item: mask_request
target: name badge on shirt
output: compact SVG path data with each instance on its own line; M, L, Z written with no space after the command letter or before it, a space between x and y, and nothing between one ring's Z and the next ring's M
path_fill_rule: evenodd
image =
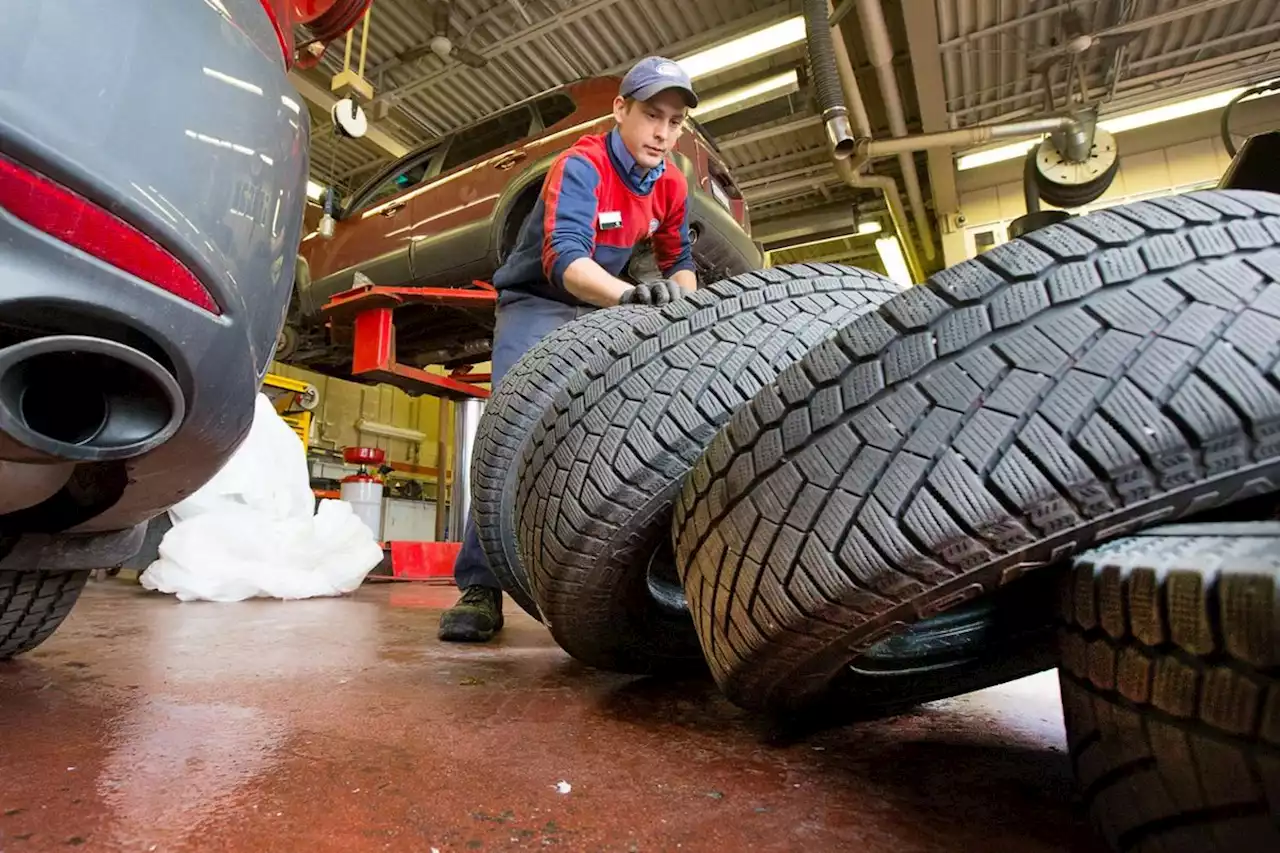
M622 227L622 217L620 212L616 211L600 212L598 219L600 230L612 230Z

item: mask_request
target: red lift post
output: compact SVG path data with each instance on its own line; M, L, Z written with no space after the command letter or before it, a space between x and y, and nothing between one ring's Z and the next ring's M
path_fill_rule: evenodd
M445 376L397 361L395 310L412 305L436 306L443 309L458 308L496 307L497 292L489 282L474 281L467 288L406 287L367 284L334 295L322 309L331 328L348 326L352 328L353 354L351 370L353 377L388 384L415 395L428 395L452 402L476 398L487 399L491 391L477 383L490 382L490 374L473 372L473 364L461 365ZM391 578L402 580L451 581L453 564L462 543L431 541L394 541L383 544L390 552ZM441 459L437 466L437 489L445 488L445 462ZM444 505L439 501L437 512L442 511Z

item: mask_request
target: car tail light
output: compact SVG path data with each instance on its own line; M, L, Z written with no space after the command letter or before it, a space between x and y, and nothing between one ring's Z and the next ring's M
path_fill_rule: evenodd
M293 33L292 4L289 0L262 0L262 4L275 30L283 55L286 69L292 68L294 63L295 49Z
M43 176L27 170L0 155L0 207L29 225L109 264L127 272L213 314L221 314L220 308L204 285L180 262L145 234L92 202Z

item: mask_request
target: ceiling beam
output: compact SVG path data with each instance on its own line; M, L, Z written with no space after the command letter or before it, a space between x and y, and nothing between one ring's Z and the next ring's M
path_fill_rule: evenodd
M903 11L907 37L923 132L928 133L941 132L948 129L948 120L935 0L905 0ZM948 215L959 211L959 204L952 148L930 148L926 154L935 215L940 228Z
M569 24L618 4L622 0L589 0L568 10L545 17L533 25L522 29L488 47L475 51L485 58L491 60L512 51L530 41L550 36ZM475 76L479 70L453 63L441 70L423 76L404 85L382 92L375 96L373 103L401 98L443 79L449 78L463 72Z
M327 111L339 100L337 96L293 70L289 75L290 80L303 98ZM380 128L371 123L364 138L396 158L404 156L410 149Z
M819 116L808 115L766 128L730 136L717 141L718 146L723 150L727 150L784 134L794 132L821 125L822 121Z

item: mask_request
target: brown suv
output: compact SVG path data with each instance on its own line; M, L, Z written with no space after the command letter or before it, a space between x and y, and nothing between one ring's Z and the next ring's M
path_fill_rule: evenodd
M604 76L577 82L546 93L413 151L381 171L341 203L333 236L327 239L311 230L301 243L296 294L276 358L330 372L343 370L351 359L324 325L321 310L330 297L355 286L357 271L382 286L463 287L492 276L514 244L521 223L534 206L540 186L554 158L584 134L605 132L613 126L612 103L621 81ZM693 120L671 156L687 178L691 193L690 229L701 283L761 267L762 253L750 237L747 206L715 144ZM419 305L397 311L397 348L400 359L421 364L447 364L485 357L493 323L492 310L450 309ZM652 276L652 253L641 248L627 273L635 280ZM309 206L309 223L319 219L318 209Z

